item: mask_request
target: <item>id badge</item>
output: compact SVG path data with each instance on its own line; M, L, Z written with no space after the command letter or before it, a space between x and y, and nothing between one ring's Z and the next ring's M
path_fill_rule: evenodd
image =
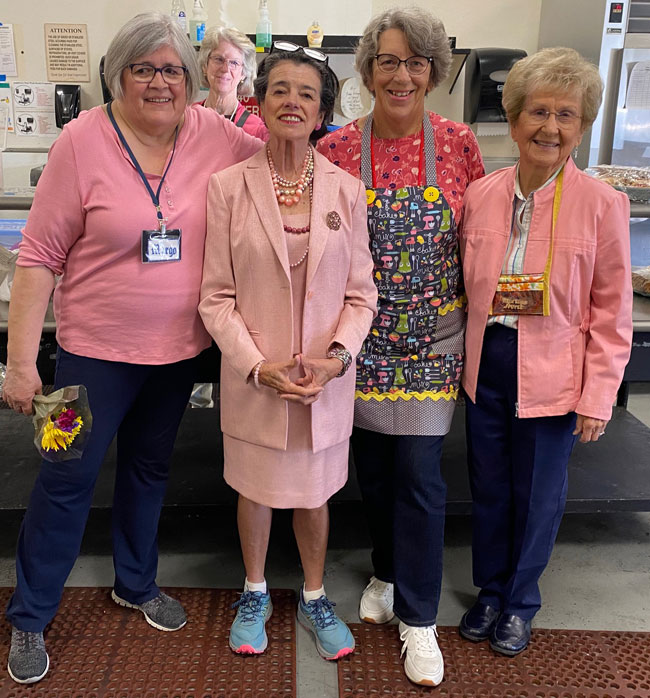
M546 299L548 290L544 274L513 274L511 275L501 275L497 287L490 310L488 315L548 315Z
M159 230L142 230L142 240L141 251L143 263L174 262L181 260L181 229L168 229L163 231Z

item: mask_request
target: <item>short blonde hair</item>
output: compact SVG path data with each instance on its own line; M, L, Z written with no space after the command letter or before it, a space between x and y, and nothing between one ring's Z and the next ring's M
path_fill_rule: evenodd
M603 84L597 68L573 49L561 47L544 49L515 63L508 75L502 92L502 104L510 124L515 124L529 95L535 91L542 90L560 93L578 92L582 104L582 126L584 130L591 126L597 115L602 99Z
M222 42L228 42L240 51L242 55L242 80L238 86L237 91L238 96L249 96L253 94L253 84L257 73L256 52L255 47L248 37L238 29L218 26L208 28L201 43L198 59L201 72L202 84L205 88L209 86L206 76L207 65L211 54Z
M449 40L442 22L428 11L420 7L413 6L400 8L396 7L390 8L372 18L364 31L356 50L355 66L361 77L366 88L370 89L373 61L377 54L380 34L389 29L398 29L402 31L410 48L415 55L432 58L430 78L427 92L439 84L449 75L452 59L452 55Z

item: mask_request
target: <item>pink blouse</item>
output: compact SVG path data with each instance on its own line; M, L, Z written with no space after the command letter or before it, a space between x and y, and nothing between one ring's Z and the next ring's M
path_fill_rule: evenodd
M209 345L210 339L198 314L206 225L207 184L211 174L253 155L263 144L212 111L194 105L185 109L185 118L160 195L161 208L169 229L182 229L181 261L146 264L141 263L141 231L158 227L155 208L144 185L102 107L92 108L67 125L51 148L47 164L40 179L21 242L17 265L25 267L44 266L62 277L54 292L54 309L57 325L57 341L65 350L86 357L140 364L164 364L191 358ZM161 176L146 175L156 192Z

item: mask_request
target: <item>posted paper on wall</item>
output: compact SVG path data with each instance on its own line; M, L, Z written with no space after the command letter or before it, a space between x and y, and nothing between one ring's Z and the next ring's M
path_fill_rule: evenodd
M11 93L11 88L8 83L4 85L0 85L0 149L3 149L4 143L3 132L14 133L13 120L13 115Z
M34 136L57 135L59 131L56 126L55 114L54 95L55 88L54 84L47 82L14 82L12 87L14 106L14 125L15 133L19 136Z
M4 24L0 23L0 73L9 77L13 77L17 76L14 39L13 32L13 26L10 24Z
M57 24L45 23L45 43L48 80L52 82L64 82L71 83L90 82L87 24Z

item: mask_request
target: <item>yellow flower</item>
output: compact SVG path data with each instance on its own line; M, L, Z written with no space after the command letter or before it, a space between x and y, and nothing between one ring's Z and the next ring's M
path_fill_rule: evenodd
M66 450L68 446L72 443L81 430L83 423L82 417L77 417L74 422L74 426L71 431L65 431L57 428L51 418L48 419L44 427L42 439L41 443L42 447L45 451L57 451L61 449Z

